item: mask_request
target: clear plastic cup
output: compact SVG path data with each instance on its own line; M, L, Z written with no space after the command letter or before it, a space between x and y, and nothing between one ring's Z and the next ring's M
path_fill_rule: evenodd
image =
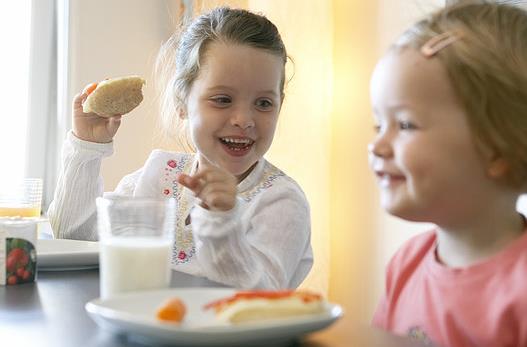
M175 231L176 203L175 199L155 199L113 196L96 199L97 210L98 229L100 252L100 290L101 298L108 298L124 292L152 289L168 288L170 283L170 257Z
M38 178L27 178L14 182L5 182L0 185L0 217L40 217L41 213L42 189L42 179Z

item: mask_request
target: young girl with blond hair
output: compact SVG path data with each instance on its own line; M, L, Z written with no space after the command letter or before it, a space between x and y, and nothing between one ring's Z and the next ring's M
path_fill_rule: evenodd
M440 10L408 30L380 61L374 71L371 87L372 101L378 133L369 147L371 167L378 179L383 207L392 215L411 221L435 223L435 229L410 239L392 258L387 270L386 291L373 319L374 325L398 334L409 335L430 343L453 347L473 347L527 346L527 242L526 219L515 209L519 196L527 191L527 13L519 8L503 4L480 2L465 3Z

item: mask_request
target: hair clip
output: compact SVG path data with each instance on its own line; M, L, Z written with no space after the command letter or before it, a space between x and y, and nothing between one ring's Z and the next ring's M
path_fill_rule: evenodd
M434 56L437 52L451 44L456 41L460 39L461 36L459 34L452 32L445 32L435 36L430 39L422 46L420 50L423 55L427 58Z

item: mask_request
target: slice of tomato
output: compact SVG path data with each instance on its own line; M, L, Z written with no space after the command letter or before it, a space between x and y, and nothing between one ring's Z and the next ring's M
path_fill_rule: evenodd
M204 306L204 309L209 309L213 308L217 309L225 305L227 305L241 299L255 299L259 298L268 299L280 299L289 297L297 295L302 301L306 302L316 301L321 299L320 295L312 293L308 291L281 290L277 291L255 290L253 291L241 291L234 294L233 296L217 300L213 302L209 303Z

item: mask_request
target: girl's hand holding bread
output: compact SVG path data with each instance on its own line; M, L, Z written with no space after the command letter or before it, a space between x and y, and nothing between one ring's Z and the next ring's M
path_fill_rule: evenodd
M128 113L140 104L143 99L141 88L145 81L141 78L136 76L129 76L120 78L108 79L99 83L93 83L85 87L82 93L75 96L73 106L73 133L80 139L91 142L104 143L111 142L119 127L122 115Z

